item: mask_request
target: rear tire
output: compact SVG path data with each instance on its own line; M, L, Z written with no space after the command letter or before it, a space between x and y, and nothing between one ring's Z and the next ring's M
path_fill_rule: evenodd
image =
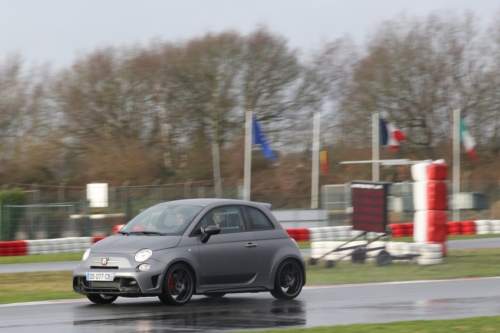
M175 264L167 270L166 276L163 282L162 294L158 296L161 302L167 305L182 306L189 302L193 294L194 288L194 279L189 268L182 264Z
M300 265L294 260L289 259L282 262L278 268L275 278L274 288L275 289L269 292L277 299L282 300L290 300L296 298L301 292L304 280L303 271Z
M114 302L118 297L118 296L107 295L101 294L90 294L86 296L90 301L96 304L110 304Z

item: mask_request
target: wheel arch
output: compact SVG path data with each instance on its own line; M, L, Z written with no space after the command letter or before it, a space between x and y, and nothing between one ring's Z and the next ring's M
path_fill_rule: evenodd
M302 258L299 258L293 255L285 255L287 256L280 257L276 259L273 265L269 276L270 282L274 287L274 283L277 272L278 269L281 264L282 263L287 260L292 260L299 264L299 266L301 269L303 277L303 287L306 283L306 271L304 262Z
M171 262L166 266L162 275L164 276L162 278L161 289L163 293L163 288L168 270L174 265L179 264L181 264L187 267L192 275L193 279L193 284L194 288L193 293L194 294L198 291L196 290L197 284L197 280L196 273L192 265L187 261L180 258L179 259Z

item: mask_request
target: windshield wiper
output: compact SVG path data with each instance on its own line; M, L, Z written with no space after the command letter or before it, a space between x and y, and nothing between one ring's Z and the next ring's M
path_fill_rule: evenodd
M131 232L131 234L136 234L153 235L164 235L166 234L161 232L155 231L149 231L145 230L147 231L139 231Z
M131 233L124 231L118 231L117 233L119 234L128 235Z

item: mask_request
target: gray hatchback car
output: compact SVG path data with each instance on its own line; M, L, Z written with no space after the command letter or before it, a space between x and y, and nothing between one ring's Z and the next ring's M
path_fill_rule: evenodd
M185 305L195 295L204 295L208 297L222 297L227 293L260 292L269 291L276 299L293 299L299 295L306 280L304 260L295 241L291 239L270 211L270 204L236 200L216 199L187 199L158 204L144 211L134 218L115 235L104 239L92 245L84 254L82 261L73 273L73 288L75 292L86 295L90 301L100 304L112 303L119 297L139 297L158 296L163 303L171 305Z

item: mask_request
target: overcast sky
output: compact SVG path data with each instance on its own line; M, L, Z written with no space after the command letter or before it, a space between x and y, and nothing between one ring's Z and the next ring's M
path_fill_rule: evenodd
M244 0L94 0L0 0L0 29L1 33L0 62L10 53L19 52L30 66L36 63L50 62L57 67L70 65L78 54L92 51L99 46L114 45L148 44L154 38L172 41L198 36L210 31L216 32L231 28L243 33L248 33L259 25L265 25L273 32L282 34L290 41L290 45L306 51L319 46L323 41L328 41L349 34L360 44L365 35L379 23L386 19L391 19L403 12L410 16L415 15L424 16L434 11L446 11L453 10L460 13L468 9L472 11L486 23L490 22L495 14L500 16L500 1L492 0Z

